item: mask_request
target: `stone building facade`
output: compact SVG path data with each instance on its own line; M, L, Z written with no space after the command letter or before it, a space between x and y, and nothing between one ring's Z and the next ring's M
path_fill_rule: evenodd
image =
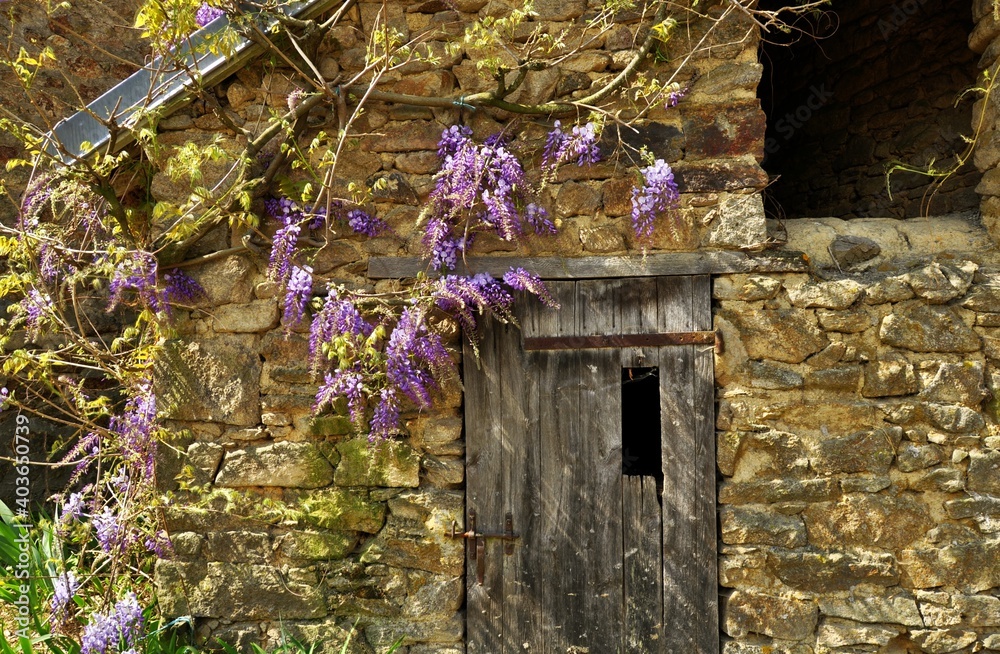
M830 206L808 206L812 218L768 219L761 194L768 183L763 161L769 120L760 103L759 31L738 11L712 35L681 82L691 89L678 108L655 111L638 135L624 137L672 163L680 185L683 207L659 226L649 256L689 252L745 252L745 270L713 277L713 317L727 347L715 357L721 650L727 654L914 653L1000 651L1000 360L1000 182L996 98L981 99L965 117L986 115L974 162L945 191L947 209L974 211L923 218L885 202L873 214L856 206L872 193L880 134L867 134L873 145L823 164ZM160 370L177 440L158 468L162 485L180 498L165 514L175 552L156 566L158 597L165 614L195 616L200 634L240 644L278 642L284 630L336 653L352 625L361 630L348 652L380 652L400 636L410 654L464 653L465 550L444 533L465 518L462 392L456 379L434 412L410 415L401 440L373 446L341 415L311 415L316 382L308 372L304 332L284 333L274 286L265 280L266 257L248 251L189 268L208 293L199 307L181 318ZM374 204L393 232L371 240L339 235L317 253L313 268L321 278L358 287L393 289L401 282L367 278L369 258L420 255L415 219L437 168L436 145L442 128L462 121L483 139L511 118L498 112L375 104L359 127L365 134L345 162L344 179L388 180ZM625 162L610 159L593 167L564 167L545 200L561 223L560 234L515 251L502 241L480 240L474 254L508 256L638 256L628 217L632 174ZM943 12L960 12L969 25L968 45L950 60L964 84L995 65L1000 52L1000 21L991 1L947 9L914 0L863 13L859 51L895 47L877 42L880 19L906 30ZM644 29L638 15L620 17L614 28L560 67L531 73L521 101L577 96L624 66ZM251 126L268 107L282 107L295 85L289 72L257 61L213 90L236 124ZM440 48L457 26L500 6L485 0L385 4L391 24L410 36L430 30L429 49ZM472 60L459 52L440 66L417 64L400 74L392 90L455 97L485 88ZM205 142L219 134L233 151L241 144L217 118L193 105L160 122L162 143ZM348 26L334 31L321 48L323 73L357 70L363 60L363 42ZM867 123L955 125L945 99L919 97L902 105L912 114L866 114ZM587 0L539 0L537 19L579 35ZM666 59L702 42L710 17L677 29ZM859 111L878 99L878 87L839 97L833 87L830 111ZM191 191L160 172L152 181L157 199L185 196ZM221 230L204 241L199 255L237 245ZM548 124L528 120L518 128L524 139L541 143ZM787 154L804 166L814 134L808 130L802 150ZM361 20L383 9L383 3L361 3ZM194 485L208 495L184 494Z

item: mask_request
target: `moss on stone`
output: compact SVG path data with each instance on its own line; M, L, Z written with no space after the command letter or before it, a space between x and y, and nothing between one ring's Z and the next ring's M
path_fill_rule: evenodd
M360 531L368 533L377 533L384 523L386 508L384 503L372 501L365 492L342 489L333 489L312 492L300 501L304 521L312 525L326 529L354 531Z

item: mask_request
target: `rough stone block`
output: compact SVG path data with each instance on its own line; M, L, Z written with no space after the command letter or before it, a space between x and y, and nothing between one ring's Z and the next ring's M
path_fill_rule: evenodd
M412 620L385 618L374 619L364 630L365 637L377 651L383 651L393 644L398 639L402 638L404 645L416 643L445 644L453 644L461 642L465 626L465 619L463 614L457 613L448 619L425 622L416 622Z
M416 618L430 619L434 618L447 619L461 609L465 596L465 586L463 578L459 576L440 575L419 571L410 571L407 581L408 589L406 604L403 611L404 615Z
M267 564L271 551L271 540L267 533L259 531L239 530L241 531L215 531L207 533L207 540L204 550L206 560L234 563Z
M940 463L945 456L940 446L932 444L918 444L910 442L902 442L897 451L897 466L901 472L912 472L925 469Z
M884 319L880 328L880 339L885 344L918 352L954 352L963 353L979 351L982 340L961 319L951 307L929 306L919 303L911 304L899 312L888 316Z
M861 333L873 325L872 319L868 312L862 309L856 310L839 311L819 309L817 315L821 326L824 330L845 333Z
M958 404L970 407L977 407L989 394L984 384L984 363L977 361L964 361L960 363L941 363L931 377L924 382L924 388L920 395L921 399L931 402L945 404Z
M870 472L885 474L894 459L896 450L902 438L902 428L893 426L872 431L855 433L846 437L821 440L816 445L811 464L814 470L821 473L851 473Z
M724 630L731 636L740 638L752 633L765 635L788 640L804 640L813 636L818 619L816 606L812 602L778 597L744 591L736 591L729 598L725 605Z
M888 277L868 287L865 299L864 300L866 304L874 305L899 302L911 299L915 296L914 292L903 276Z
M337 449L341 455L341 460L337 468L334 481L339 486L415 487L419 485L419 474L420 462L419 457L409 445L393 441L370 443L365 439L355 439L337 444Z
M352 532L339 531L335 532L294 531L277 538L281 554L292 559L321 560L331 560L342 559L353 551L359 541L356 533Z
M981 413L969 407L937 404L927 404L924 408L924 412L932 425L939 429L952 433L976 433L985 428L985 420Z
M904 591L894 590L888 591L872 588L861 594L854 592L842 595L826 595L818 597L819 609L822 615L846 619L858 622L871 623L890 623L923 628L924 623L915 600Z
M212 482L224 453L222 446L214 443L204 443L198 442L189 446L187 452L187 464L191 466L193 473L192 483L197 486L203 486Z
M736 300L748 302L771 299L777 296L782 287L782 282L776 278L757 275L725 275L713 278L713 298L720 300Z
M914 630L911 634L912 640L921 647L922 651L931 654L946 654L961 650L976 641L977 635L975 631L957 629L949 630Z
M211 261L201 266L194 267L185 271L205 290L205 295L191 303L197 307L218 307L229 303L242 304L250 302L253 297L252 281L254 270L251 264L245 256L232 256L219 260Z
M749 247L766 241L766 223L762 197L758 194L750 195L735 195L727 197L713 212L714 218L708 238L709 244L715 247L730 248Z
M745 432L740 435L737 448L733 455L732 476L734 482L751 481L760 481L770 478L780 478L795 474L802 475L808 473L808 460L806 447L798 436L786 432L773 431L769 432Z
M806 532L802 519L798 516L789 516L741 507L726 507L720 511L722 541L727 544L747 544L770 545L788 548L800 547L806 545Z
M787 368L756 361L750 361L749 368L751 379L751 387L775 390L786 390L803 387L804 382L802 375L795 371Z
M819 308L835 310L844 310L851 306L862 294L864 287L854 280L847 279L838 281L820 282L808 282L800 286L786 289L792 305L801 308Z
M985 451L983 452L971 452L968 473L968 489L973 492L985 493L993 495L1000 495L1000 451Z
M819 628L817 636L817 644L823 647L847 647L855 645L871 645L884 646L905 630L901 627L894 627L861 623L836 619L826 619Z
M996 312L1000 311L1000 285L976 285L960 304L965 308L979 312Z
M723 482L719 491L719 502L723 504L748 504L799 501L813 502L833 499L839 492L833 481L828 479L801 480L795 479L775 479L766 481L732 482Z
M946 501L944 506L949 516L954 519L989 517L1000 517L1000 498L989 495L982 495L978 493L974 496L955 500Z
M967 589L973 592L979 592L1000 585L1000 566L996 565L1000 551L1000 540L983 540L976 542L962 542L945 544L940 547L924 547L905 550L900 554L899 563L906 586L916 588L933 588L944 585Z
M821 548L854 547L860 548L873 547L893 551L908 545L922 537L934 525L927 507L912 496L902 495L895 497L887 495L851 494L843 496L836 504L814 504L807 508L803 515L807 527L810 544Z
M954 608L959 611L965 625L973 627L1000 627L1000 598L990 595L955 595L952 600Z
M843 590L862 584L893 586L899 582L899 572L893 555L858 551L849 553L836 551L790 551L774 550L768 553L768 568L788 586L799 590L821 593Z
M697 159L735 157L748 154L757 155L763 151L766 117L761 109L759 101L752 100L703 105L687 103L680 106L686 143L686 156Z
M258 300L245 304L230 304L217 307L213 312L213 328L216 332L255 333L265 332L276 327L279 322L280 314L276 300L268 299L266 300Z
M871 398L901 396L916 393L919 389L918 380L912 365L904 361L875 361L864 366L864 383L861 396Z
M377 533L384 523L386 510L384 503L371 500L366 492L338 489L331 489L311 492L302 498L300 504L306 522L325 529Z
M860 366L854 365L849 365L810 371L805 375L805 387L810 388L818 388L830 391L856 391L862 377L862 370Z
M163 400L163 411L169 419L194 422L212 422L243 426L258 425L260 417L260 392L259 387L261 363L257 353L258 340L254 337L233 335L201 339L197 342L167 341L155 365L156 395Z
M278 442L270 445L246 448L228 453L216 479L216 485L232 487L259 486L309 488L318 488L329 485L334 480L334 471L328 460L313 443Z
M725 311L719 313L737 327L750 359L770 359L787 363L799 363L826 346L829 341L825 334L816 326L816 318L811 312L800 309L781 309L773 310L766 309L758 311L737 312Z
M156 565L155 580L159 606L164 615L171 618L186 615L197 617L214 617L239 620L304 619L314 619L325 616L325 603L320 589L310 584L300 583L284 577L278 569L268 566L216 562L204 563L183 563L160 559Z
M909 283L915 294L932 304L942 304L965 294L971 283L975 269L965 269L933 263L921 269L904 275L904 279Z

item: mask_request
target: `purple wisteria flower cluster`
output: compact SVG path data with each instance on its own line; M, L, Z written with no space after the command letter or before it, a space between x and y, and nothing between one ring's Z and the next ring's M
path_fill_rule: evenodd
M597 163L601 158L597 129L593 123L573 126L569 134L563 131L561 121L557 120L553 124L553 128L547 136L543 153L542 168L547 174L553 172L557 166L563 163L574 161L578 167Z
M162 292L167 303L192 303L206 296L206 291L199 283L181 270L174 268L163 275L164 288Z
M142 609L135 594L130 592L121 599L106 613L97 613L92 616L90 622L85 628L81 645L81 654L105 654L122 651L133 651L142 635L144 622Z
M308 215L296 202L284 197L265 200L265 209L270 216L280 221L283 225L276 231L272 244L267 273L268 279L278 283L284 291L282 322L289 328L301 322L305 314L305 309L311 297L313 282L313 269L306 265L300 266L295 262L303 226L310 230L321 229L327 222L327 209L320 207ZM334 203L332 215L335 219L344 223L356 233L376 237L388 229L388 224L360 208L346 210L342 203Z
M211 6L206 3L203 3L196 12L195 19L196 22L201 28L207 25L224 14L225 12L221 9Z
M633 189L631 215L634 231L639 238L648 238L652 236L656 216L675 210L678 206L680 197L671 167L660 158L651 165L640 170L643 180L642 185Z
M62 625L69 616L69 607L72 599L81 584L71 569L53 578L53 592L50 602L50 620L53 625Z
M161 307L161 299L157 289L157 261L154 254L140 250L135 250L128 253L125 260L114 266L114 271L110 283L110 297L107 311L113 311L125 299L126 291L134 291L140 301L154 311L159 311Z
M553 234L556 230L545 209L531 200L537 191L529 181L522 164L511 148L510 140L503 132L493 135L480 145L473 141L471 128L453 125L444 131L438 145L438 155L442 162L435 186L429 198L423 242L433 270L455 270L459 258L468 250L478 232L491 231L507 241L513 241L522 236L526 225L537 234ZM601 156L596 125L592 123L575 126L566 133L558 120L547 137L543 153L543 177L550 178L561 164L572 163L581 166L598 162Z

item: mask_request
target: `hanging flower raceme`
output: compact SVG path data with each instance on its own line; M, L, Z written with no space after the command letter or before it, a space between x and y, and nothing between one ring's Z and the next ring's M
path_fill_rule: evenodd
M127 593L108 613L97 613L93 615L84 630L81 646L81 654L108 654L113 652L128 651L136 646L143 632L143 613L135 593Z
M52 314L53 308L52 300L47 294L43 293L36 288L29 288L27 295L20 301L19 307L22 314L28 338L33 339L40 335L45 320Z
M599 133L594 123L588 123L584 125L575 125L568 134L563 131L561 121L557 120L553 123L553 129L548 133L543 153L542 168L544 173L548 175L554 173L556 167L566 162L575 161L577 166L591 165L600 161Z
M671 167L660 158L651 165L640 170L643 180L642 186L633 189L631 217L635 233L640 238L648 238L652 236L655 218L660 215L675 210L679 204L679 193Z
M176 268L163 275L164 288L163 295L166 302L171 303L193 303L206 296L206 291L200 284L181 270Z
M109 430L118 437L121 451L125 461L138 478L150 483L153 478L153 468L157 442L155 437L156 425L156 397L149 382L144 382L137 386L120 416L113 416L110 421Z
M53 580L53 592L50 602L50 623L56 625L62 625L69 616L69 609L72 599L81 584L73 571L69 570L57 575Z
M140 250L135 250L128 253L123 260L115 265L110 284L110 297L107 311L113 311L125 299L127 291L134 291L139 300L146 306L155 312L161 309L161 298L157 290L157 261L154 254Z
M282 321L288 327L299 324L303 318L306 306L311 298L313 282L312 275L313 269L308 266L292 266L286 286L286 290L283 307Z
M423 243L432 268L442 270L455 270L459 257L468 249L476 233L490 230L506 241L513 241L522 236L526 225L537 234L555 233L555 226L543 208L530 201L535 192L521 163L504 134L493 135L482 144L473 142L470 128L453 126L444 131L438 145L438 154L442 161L435 186L429 197ZM581 165L593 163L600 158L595 125L575 126L570 134L564 134L558 124L549 136L544 157L548 171L552 173L558 165L571 161Z

